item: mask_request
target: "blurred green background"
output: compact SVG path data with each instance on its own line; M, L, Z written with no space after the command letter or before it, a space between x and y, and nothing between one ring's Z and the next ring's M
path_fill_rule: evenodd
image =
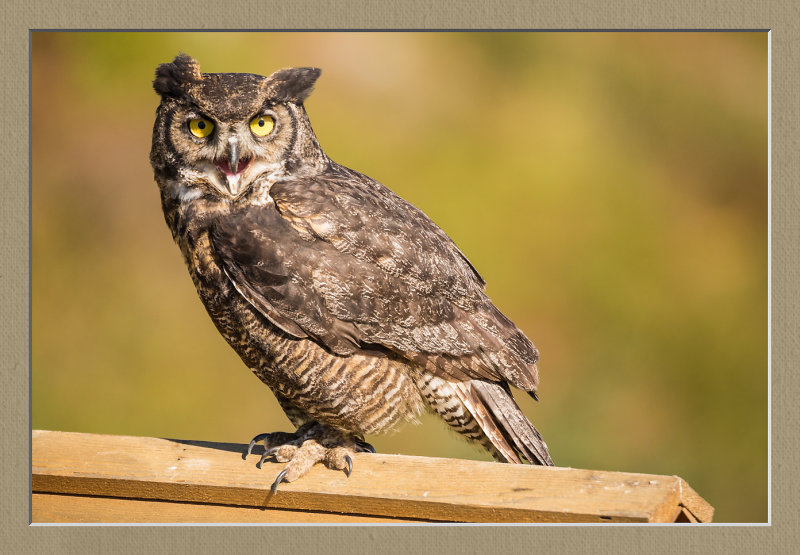
M221 339L201 305L163 219L148 157L157 96L150 87L155 67L183 51L199 59L203 71L268 73L286 66L314 65L324 70L306 106L321 144L332 159L376 178L425 211L454 239L489 283L487 291L498 306L532 338L541 352L541 402L518 395L518 402L544 435L558 466L680 475L717 508L716 522L767 520L767 159L767 33L33 33L33 38L33 428L245 443L258 432L291 429L273 397ZM430 417L389 437L367 437L380 452L489 459Z

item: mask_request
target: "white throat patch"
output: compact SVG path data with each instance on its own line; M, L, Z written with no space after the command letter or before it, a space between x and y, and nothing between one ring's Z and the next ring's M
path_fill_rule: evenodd
M166 187L170 197L178 200L182 204L192 201L198 198L203 194L201 189L187 185L186 179L182 180L167 180Z

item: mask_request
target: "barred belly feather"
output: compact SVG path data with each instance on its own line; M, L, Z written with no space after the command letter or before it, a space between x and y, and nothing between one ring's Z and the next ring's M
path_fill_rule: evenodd
M298 412L338 428L362 434L384 433L405 421L415 421L425 406L416 384L409 374L409 363L390 353L376 352L357 353L347 356L336 356L312 340L293 338L273 325L239 295L224 279L224 274L213 257L207 255L210 246L208 235L198 237L190 257L194 260L191 272L203 302L221 334L258 378Z

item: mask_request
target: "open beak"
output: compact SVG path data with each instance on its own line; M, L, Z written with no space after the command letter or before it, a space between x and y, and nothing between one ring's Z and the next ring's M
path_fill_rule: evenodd
M237 195L240 191L240 180L242 173L246 170L250 163L250 159L246 158L240 159L240 155L238 141L234 140L230 140L227 154L227 158L217 162L216 165L224 172L229 190L232 195Z

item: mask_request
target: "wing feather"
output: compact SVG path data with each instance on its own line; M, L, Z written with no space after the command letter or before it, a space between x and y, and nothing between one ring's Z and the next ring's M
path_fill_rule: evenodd
M311 336L336 353L345 355L381 345L439 374L460 380L476 378L507 382L528 391L536 390L536 348L515 325L497 310L483 291L485 282L449 237L420 211L372 179L339 167L321 176L277 182L269 192L275 203L238 209L211 228L212 243L228 276L243 296L269 320L294 337Z

